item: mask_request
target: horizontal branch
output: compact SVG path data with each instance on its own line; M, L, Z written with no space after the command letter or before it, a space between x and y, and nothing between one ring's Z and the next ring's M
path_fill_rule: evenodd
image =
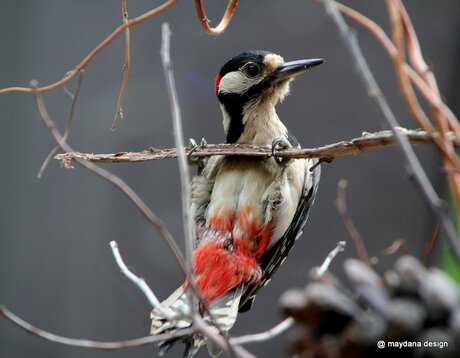
M373 133L365 133L360 137L349 140L314 148L302 148L286 149L277 151L277 156L288 158L320 158L333 159L337 157L348 156L357 154L393 145L395 144L395 139L392 131L380 131ZM178 155L176 148L164 149L160 149L153 148L140 152L120 152L109 154L101 154L74 152L70 152L56 155L55 159L61 161L64 166L69 167L73 159L81 159L101 163L111 163L142 162L156 160L176 158ZM249 156L267 158L272 156L271 148L265 147L242 144L209 144L193 148L187 147L184 152L192 158L205 157L219 155ZM419 130L410 130L403 128L399 128L400 133L405 135L410 142L415 144L420 143L432 143L437 133L433 134ZM449 139L454 141L455 137L453 133L449 133Z

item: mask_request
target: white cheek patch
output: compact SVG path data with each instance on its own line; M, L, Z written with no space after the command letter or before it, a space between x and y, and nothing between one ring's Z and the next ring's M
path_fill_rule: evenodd
M239 71L228 72L220 81L219 86L219 92L224 93L233 93L242 94L246 92L249 88L258 83L263 79L259 78L249 78Z

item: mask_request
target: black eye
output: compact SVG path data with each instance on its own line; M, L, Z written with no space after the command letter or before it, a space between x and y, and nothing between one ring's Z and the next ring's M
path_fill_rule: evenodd
M245 65L243 69L244 73L249 77L255 77L260 74L261 70L260 66L258 64L251 62Z

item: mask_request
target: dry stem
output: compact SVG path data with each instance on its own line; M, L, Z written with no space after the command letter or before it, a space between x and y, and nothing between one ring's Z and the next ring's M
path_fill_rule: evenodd
M129 72L131 60L131 49L130 30L129 26L124 29L125 35L125 57L123 66L122 70L123 74L122 82L119 94L117 101L117 106L112 125L111 129L116 130L118 126L120 120L123 119L123 101L129 76ZM122 19L124 25L129 23L128 15L127 6L126 0L122 0Z
M209 26L209 20L206 15L204 7L201 0L195 0L195 5L197 13L198 18L201 25L205 32L211 35L216 36L220 35L227 27L230 22L238 4L238 0L229 0L227 7L223 16L220 22L217 26L213 28Z
M395 144L395 140L393 132L389 131L382 131L373 133L365 133L361 136L347 141L343 141L315 148L287 149L277 151L277 156L287 158L322 158L331 159L339 157L355 155L372 150L384 148ZM74 152L69 152L56 155L55 159L61 161L64 166L68 167L74 159L81 159L93 162L102 163L117 163L142 162L156 160L176 158L178 156L178 152L176 148L164 149L156 149L152 148L141 152L121 152L106 154L101 154ZM270 148L250 145L236 144L207 144L209 145L192 148L185 148L184 152L187 157L189 154L192 159L217 155L240 156L252 156L268 158L272 155ZM397 129L406 136L408 140L415 144L420 143L432 143L438 134L430 134L424 131L416 130L410 130L403 128ZM451 141L456 137L451 132Z

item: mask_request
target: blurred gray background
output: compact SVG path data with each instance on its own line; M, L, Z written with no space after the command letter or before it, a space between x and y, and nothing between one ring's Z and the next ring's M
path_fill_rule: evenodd
M183 281L183 276L167 247L126 198L110 185L80 167L70 170L61 169L58 162L51 162L42 180L37 182L36 175L44 159L55 144L37 116L32 96L18 93L0 96L0 150L2 154L0 183L0 303L34 325L64 336L110 341L139 337L148 334L150 307L140 292L121 275L112 257L108 242L116 240L126 261L134 271L145 278L159 297L164 298ZM211 144L224 141L220 112L213 90L214 77L221 65L231 57L246 49L264 49L279 53L287 60L324 56L326 63L294 81L291 95L279 108L280 117L304 146L311 147L359 136L362 131L372 132L386 128L384 119L368 98L334 26L321 6L312 1L241 1L228 31L216 38L206 35L199 26L192 1L179 2L166 12L132 29L132 66L124 105L125 117L116 133L110 129L122 76L123 36L107 47L87 68L69 142L76 150L92 152L138 151L151 147L173 147L171 117L160 60L161 23L168 20L173 32L171 48L186 137L206 138ZM280 271L260 294L252 310L240 316L232 334L239 335L268 329L281 320L277 299L287 288L306 285L309 268L319 265L338 240L349 240L334 205L337 181L344 177L349 181L348 206L370 254L377 256L396 239L405 238L412 253L418 256L435 223L418 193L408 179L398 150L392 148L338 160L323 167L322 179L316 203L303 236ZM75 65L121 22L120 1L23 0L19 1L0 0L0 87L29 84L31 78L45 84L56 81ZM453 110L459 115L460 4L458 0L430 1L406 1L427 60L436 73L442 93ZM104 166L126 180L165 223L183 247L178 169L176 160L157 162ZM106 353L56 345L27 334L5 320L0 318L0 357L155 357L158 351L151 346L124 351ZM372 36L357 28L360 42L374 72L402 125L415 127L401 100L390 60ZM44 96L50 115L62 130L65 125L71 100L59 89ZM433 149L420 145L416 149L439 192L444 195L446 191L437 155ZM346 1L389 29L384 1ZM258 357L281 357L288 339L285 335L269 342L247 346ZM134 17L157 5L159 1L128 1L129 16ZM209 17L217 23L226 6L226 1L205 1ZM343 258L357 256L351 243L340 259L334 262L331 270L339 276ZM171 351L167 357L180 357L182 346ZM377 269L383 269L393 258L383 258ZM199 356L207 357L204 349Z

